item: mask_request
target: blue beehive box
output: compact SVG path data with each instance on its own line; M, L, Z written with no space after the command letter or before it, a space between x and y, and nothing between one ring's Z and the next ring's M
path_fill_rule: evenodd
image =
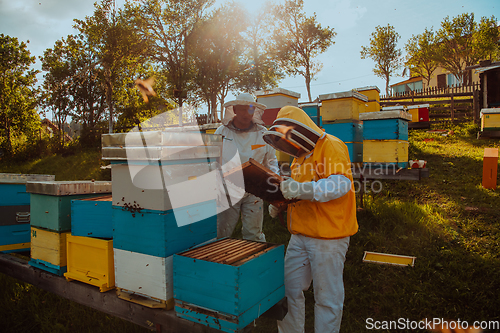
M408 140L408 121L403 119L382 119L378 120L364 120L363 138L366 140Z
M30 194L26 192L26 183L29 181L42 180L54 180L55 176L51 175L19 174L5 173L0 173L0 252L16 252L29 250L30 246Z
M113 206L112 211L114 248L160 257L167 257L217 237L217 209L215 199L187 207L173 209L165 211L161 211ZM199 215L208 217L201 220L196 219ZM181 227L177 224L182 219ZM189 223L190 219L195 223Z
M174 255L173 266L175 311L179 317L227 332L239 332L279 301L285 297L284 284L284 246L273 244L226 238L197 248Z
M72 200L71 203L71 234L74 236L79 236L109 239L113 237L112 208L112 195L105 195L107 196L93 197L84 199Z
M412 118L411 114L403 110L383 110L385 111L374 112L370 112L360 115L360 119L363 120L363 140L401 140L408 141L408 123Z
M363 123L359 121L353 120L354 121L343 122L325 123L324 122L322 126L326 133L335 136L341 140L345 143L361 143L363 140L363 132L364 130Z

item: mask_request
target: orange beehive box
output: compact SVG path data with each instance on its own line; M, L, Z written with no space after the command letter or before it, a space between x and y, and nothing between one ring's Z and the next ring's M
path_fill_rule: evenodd
M483 170L482 187L489 189L496 189L497 185L497 179L498 157L498 148L485 148L483 160Z

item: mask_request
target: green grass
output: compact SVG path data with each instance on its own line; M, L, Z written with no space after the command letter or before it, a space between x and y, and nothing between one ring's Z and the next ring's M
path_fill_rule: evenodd
M499 147L499 140L476 140L477 127L469 123L455 126L446 124L434 127L455 132L447 137L422 130L410 130L410 159L422 159L428 162L430 176L419 181L383 181L380 193L366 193L364 199L364 208L358 211L359 232L352 237L345 265L344 278L346 295L341 333L367 332L366 319L393 321L400 318L416 321L426 318L475 321L500 321L500 294L498 290L500 271L500 217L499 206L500 190L487 190L482 188L482 157L486 147ZM146 330L60 298L5 276L0 276L0 312L10 332L141 332ZM46 159L15 166L10 165L5 161L0 161L0 172L35 173L55 174L57 180L94 179L109 179L109 170L101 171L99 167L102 163L99 152L83 152L70 157L52 156ZM362 263L364 250L413 256L417 258L414 267L401 267ZM265 209L264 231L268 242L287 244L290 235L277 219L271 219ZM314 306L312 286L306 293L306 332L314 332ZM253 332L277 332L275 320L259 318ZM235 237L240 233L237 227Z

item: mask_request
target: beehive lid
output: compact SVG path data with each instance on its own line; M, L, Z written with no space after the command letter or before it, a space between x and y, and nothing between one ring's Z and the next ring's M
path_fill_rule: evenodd
M357 91L352 90L350 91L334 93L319 95L319 100L323 101L326 100L330 100L344 98L350 98L348 97L356 98L365 102L368 102L368 98L364 95L357 92Z
M259 98L267 97L269 95L281 94L289 96L295 98L300 98L301 94L299 93L288 90L281 88L274 88L276 89L265 90L255 91L255 96Z
M216 241L179 254L179 255L195 259L207 261L215 263L236 266L238 266L280 245L268 243L240 239L226 238Z
M53 175L30 174L24 174L4 173L0 173L0 183L24 184L30 181L51 181L55 180L55 176Z
M482 116L484 114L496 114L500 113L500 108L485 108L481 110L480 115Z
M406 108L407 110L406 106L402 105L396 105L398 106L382 107L382 111L388 111L399 110L403 110L403 112Z
M376 86L368 86L364 87L358 88L355 89L359 92L362 91L375 90L380 93L380 91L378 87Z
M372 112L360 113L359 116L359 120L365 121L369 120L390 119L401 119L411 121L413 116L409 113L405 111L401 110L393 110L391 111L382 111Z
M112 183L107 181L36 181L26 183L26 192L35 194L39 194L59 196L104 193L111 193Z
M210 134L195 132L173 131L158 131L136 132L108 134L103 134L102 139L102 159L107 160L181 160L203 158L216 158L220 156L222 143L222 135Z
M428 104L420 104L418 105L411 105L406 108L409 109L416 109L425 108L429 108L430 105Z
M121 148L126 147L137 147L172 146L210 146L222 144L222 135L210 134L195 132L180 132L172 130L173 131L161 131L133 132L124 133L102 134L102 147L117 147Z

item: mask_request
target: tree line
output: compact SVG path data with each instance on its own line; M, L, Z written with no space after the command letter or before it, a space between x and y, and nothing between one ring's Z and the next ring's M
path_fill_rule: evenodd
M474 13L465 13L452 18L448 16L441 22L441 26L438 30L434 31L433 27L427 28L420 34L414 35L405 43L404 48L406 52L405 57L397 42L401 38L392 25L382 26L377 26L375 31L371 35L369 46L362 46L361 59L370 58L375 62L374 74L386 80L386 95L389 95L389 80L391 76L397 76L399 71L402 67L409 70L412 76L420 76L426 81L428 86L438 67L445 69L455 76L460 84L467 83L468 75L464 68L476 64L481 60L500 60L500 28L495 17L482 17L478 22L475 18Z

